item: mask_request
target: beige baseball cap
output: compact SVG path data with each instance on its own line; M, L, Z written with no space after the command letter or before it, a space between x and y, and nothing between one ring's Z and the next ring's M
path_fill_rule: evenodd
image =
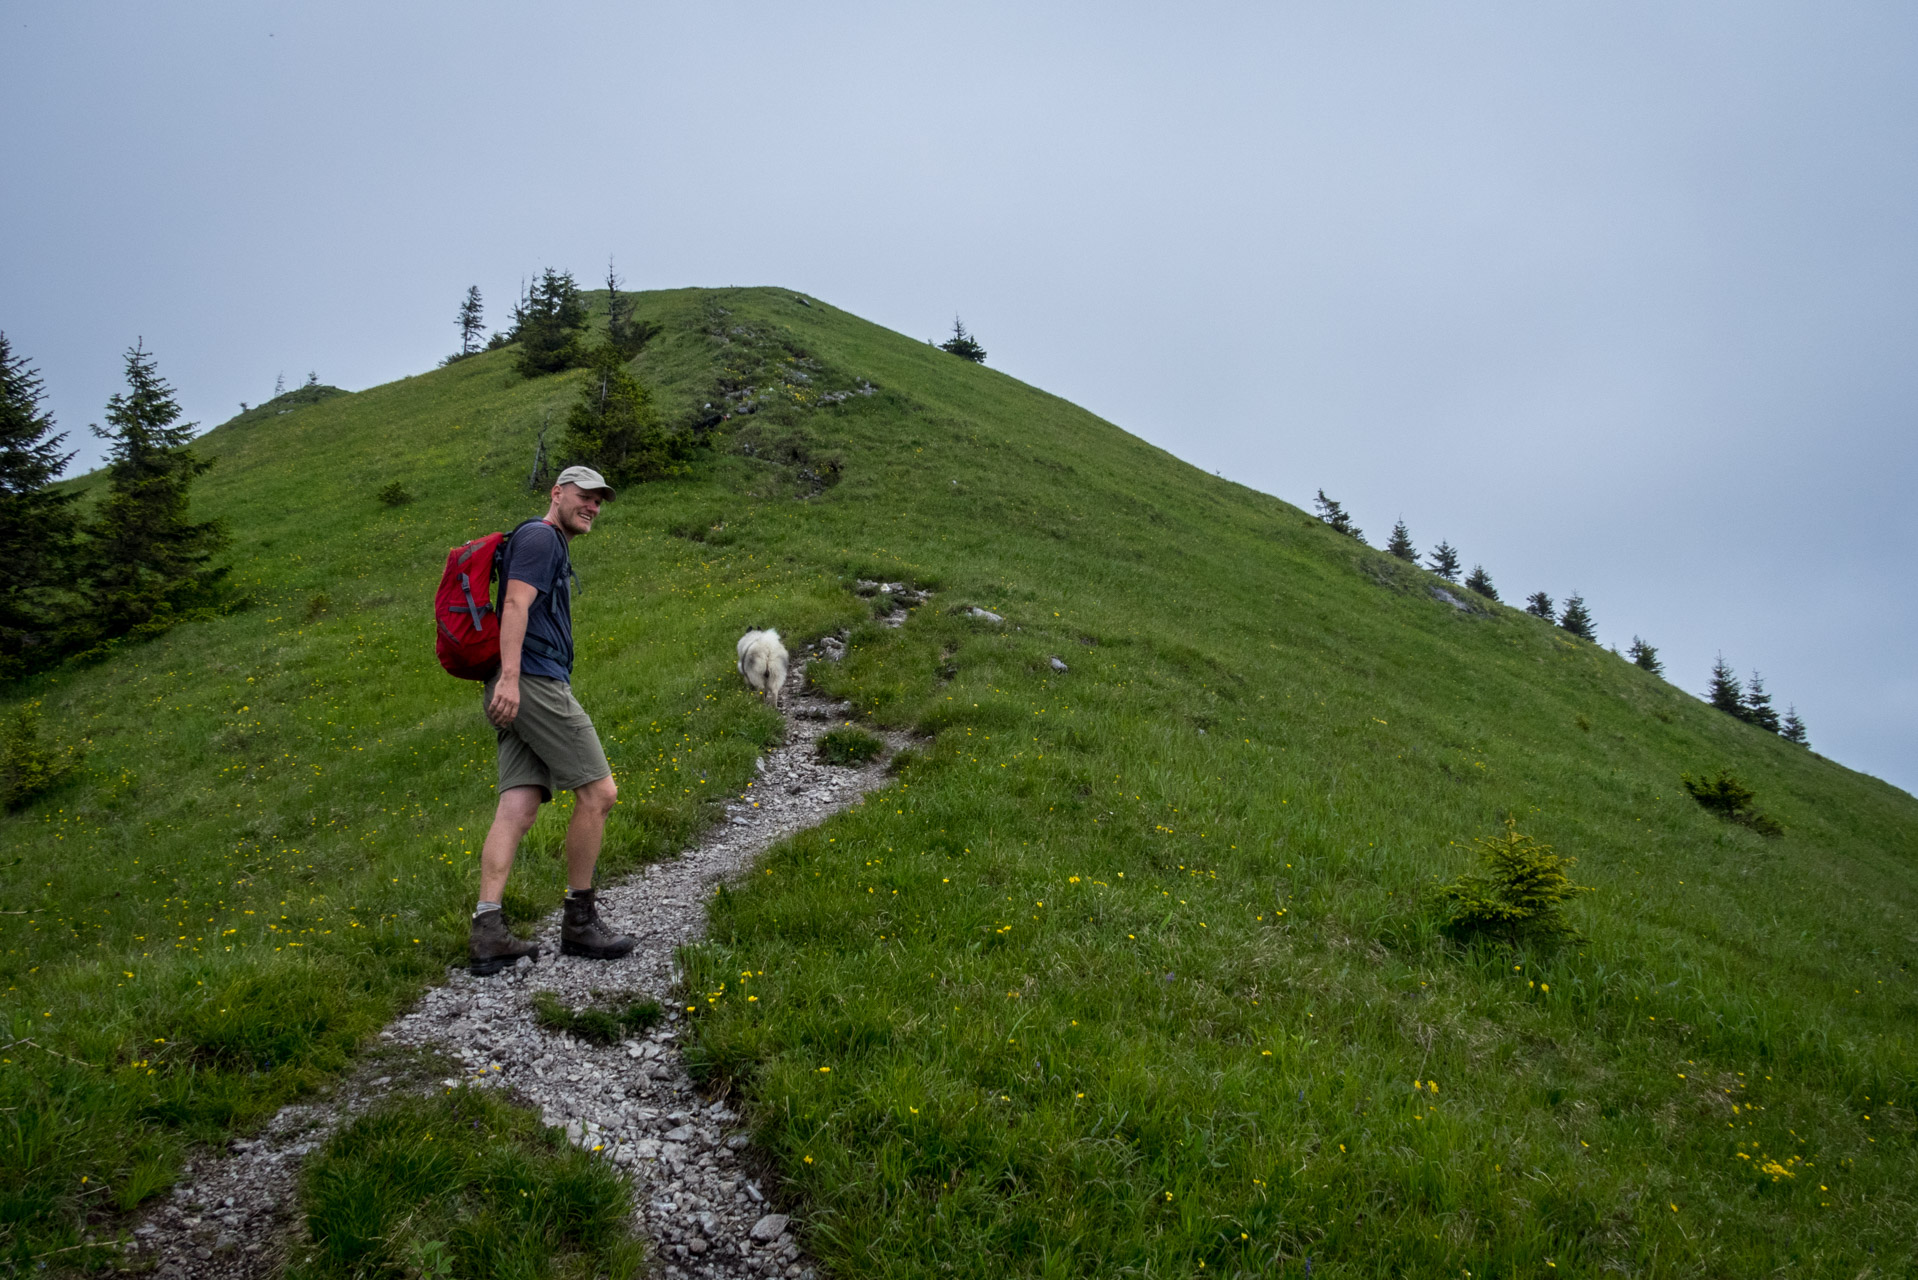
M616 493L597 470L581 465L565 468L558 476L555 483L560 485L573 484L583 491L599 491L603 496L603 500L609 501L614 499Z

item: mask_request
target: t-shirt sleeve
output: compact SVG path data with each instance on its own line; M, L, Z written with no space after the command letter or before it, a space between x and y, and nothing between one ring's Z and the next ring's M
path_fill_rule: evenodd
M509 549L508 580L525 582L542 592L550 591L556 578L562 551L559 534L544 522L527 526L514 535Z

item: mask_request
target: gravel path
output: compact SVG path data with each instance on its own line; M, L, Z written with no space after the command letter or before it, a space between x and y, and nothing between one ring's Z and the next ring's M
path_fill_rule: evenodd
M678 1045L686 1025L675 1011L653 1031L605 1048L540 1028L533 1017L534 993L550 991L571 1007L650 997L676 1011L679 977L674 951L705 932L705 903L719 883L739 875L773 844L859 802L886 782L886 756L858 769L827 766L817 759L816 741L850 710L810 691L799 658L782 700L789 717L786 743L761 757L756 781L727 805L727 815L697 845L600 891L602 918L640 941L629 957L609 962L558 956L559 912L541 927L542 959L483 979L458 970L382 1033L380 1047L326 1099L285 1108L257 1135L189 1164L168 1200L149 1209L134 1234L134 1256L150 1260L160 1280L271 1276L300 1242L295 1187L301 1161L344 1123L398 1089L501 1088L628 1173L634 1183L636 1227L653 1245L656 1273L671 1277L810 1277L814 1270L796 1242L794 1227L748 1170L750 1140L725 1102L701 1098L682 1064ZM450 1060L464 1066L461 1075L422 1074L424 1066ZM844 646L830 637L815 652L836 661ZM902 608L887 623L905 621Z

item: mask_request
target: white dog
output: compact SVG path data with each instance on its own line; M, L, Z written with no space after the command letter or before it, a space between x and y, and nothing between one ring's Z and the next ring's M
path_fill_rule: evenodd
M789 656L776 630L748 630L737 643L738 669L750 687L760 692L776 706L787 677Z

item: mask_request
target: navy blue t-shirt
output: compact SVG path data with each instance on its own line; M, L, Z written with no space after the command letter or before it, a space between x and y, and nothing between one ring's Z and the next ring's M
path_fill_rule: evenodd
M521 656L521 672L570 682L573 654L570 608L570 567L565 539L555 527L542 521L527 522L514 532L507 543L500 579L500 602L503 606L506 581L523 581L535 587L539 593L528 611L526 637Z

